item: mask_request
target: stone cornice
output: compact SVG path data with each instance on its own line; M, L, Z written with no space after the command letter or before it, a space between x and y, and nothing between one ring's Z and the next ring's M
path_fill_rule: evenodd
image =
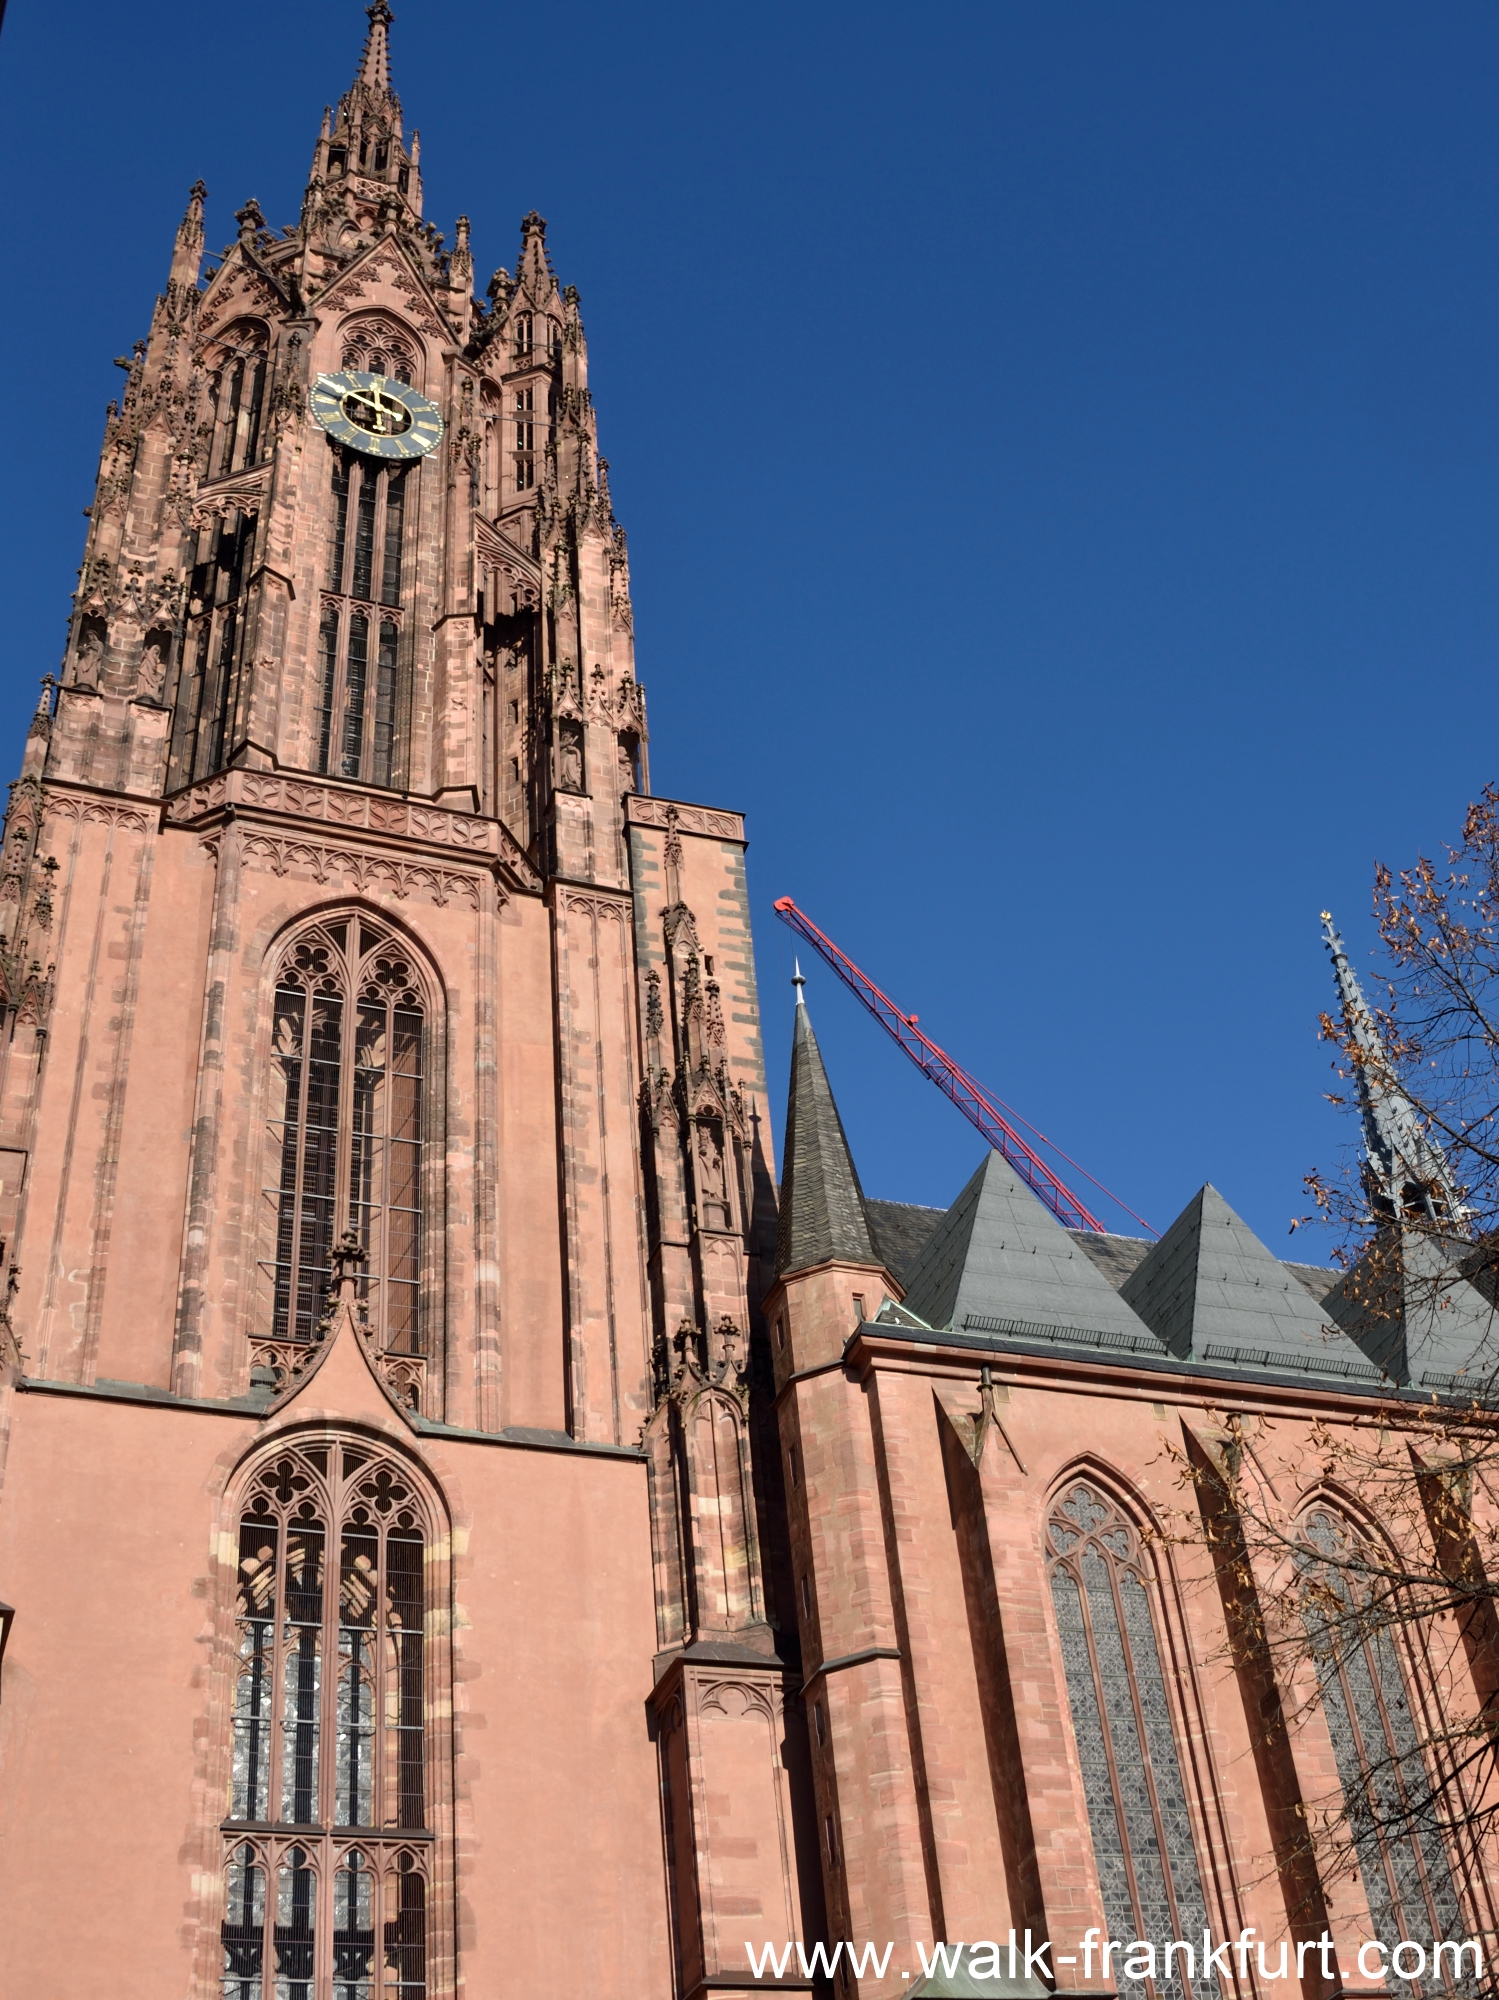
M627 824L664 829L668 826L667 812L674 809L678 832L731 840L745 843L744 817L741 813L679 802L664 798L631 793L625 799Z
M517 841L499 820L464 814L389 793L342 786L328 780L257 771L236 770L218 774L165 801L164 824L193 828L230 816L242 821L283 829L296 822L310 823L327 832L343 831L409 852L413 847L440 854L449 862L459 854L497 868L517 890L540 893L541 878Z
M958 1334L943 1330L895 1329L865 1321L850 1337L839 1360L851 1380L861 1381L880 1368L972 1379L984 1363L1009 1385L1155 1402L1282 1414L1312 1410L1367 1423L1372 1404L1384 1405L1391 1415L1432 1405L1430 1392L1388 1384L1348 1384L1326 1377L1292 1381L1274 1374L1256 1375L1165 1355L1068 1354L1036 1344Z

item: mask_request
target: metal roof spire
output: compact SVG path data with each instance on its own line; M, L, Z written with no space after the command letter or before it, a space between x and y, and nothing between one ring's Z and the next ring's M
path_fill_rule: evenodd
M833 1260L878 1266L883 1262L875 1246L859 1180L799 985L794 1024L792 1062L779 1199L777 1275L783 1275Z
M1432 1221L1461 1226L1466 1213L1443 1151L1396 1080L1387 1049L1329 911L1322 913L1323 937L1330 954L1345 1028L1354 1046L1354 1063L1364 1135L1366 1179L1377 1206L1391 1217L1424 1215Z
M791 982L796 992L796 1007L805 1008L805 978L800 971L799 958L794 958L794 971Z

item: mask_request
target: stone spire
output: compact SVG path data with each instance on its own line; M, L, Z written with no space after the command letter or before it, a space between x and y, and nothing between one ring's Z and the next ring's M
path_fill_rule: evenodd
M368 8L369 26L356 74L334 111L324 113L304 207L304 229L311 215L326 217L335 210L339 225L351 220L362 229L373 229L381 217L405 216L409 222L420 222L421 206L416 134L408 147L404 140L401 106L391 82L389 32L394 16L386 0L373 0Z
M1397 1081L1385 1044L1329 912L1322 912L1323 937L1331 956L1345 1030L1350 1038L1364 1134L1365 1180L1376 1212L1386 1219L1422 1217L1449 1227L1465 1215L1444 1152Z
M370 23L357 81L374 91L390 92L389 29L394 17L387 0L374 0L367 10Z
M204 239L204 203L208 192L201 178L191 188L187 207L175 240L169 283L186 291L196 286L202 259Z
M883 1261L874 1244L860 1185L805 1003L802 980L798 967L794 1036L781 1191L776 1269L779 1277L831 1261L881 1266Z

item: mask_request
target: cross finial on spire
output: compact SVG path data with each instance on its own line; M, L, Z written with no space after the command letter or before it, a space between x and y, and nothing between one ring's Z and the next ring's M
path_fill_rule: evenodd
M1445 1154L1396 1077L1376 1019L1367 1002L1330 912L1321 912L1323 938L1331 956L1345 1030L1350 1041L1365 1141L1365 1176L1377 1208L1389 1217L1420 1215L1454 1229L1462 1228L1465 1213Z
M373 88L385 91L390 90L389 47L388 31L394 16L387 0L373 0L367 11L370 23L362 58L358 81Z

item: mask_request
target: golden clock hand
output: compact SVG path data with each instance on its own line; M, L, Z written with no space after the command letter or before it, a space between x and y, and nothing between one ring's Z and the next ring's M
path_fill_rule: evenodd
M377 393L372 391L355 390L349 392L344 401L346 412L348 404L357 403L369 409L374 419L373 429L376 434L384 434L387 428L383 420L382 403Z

